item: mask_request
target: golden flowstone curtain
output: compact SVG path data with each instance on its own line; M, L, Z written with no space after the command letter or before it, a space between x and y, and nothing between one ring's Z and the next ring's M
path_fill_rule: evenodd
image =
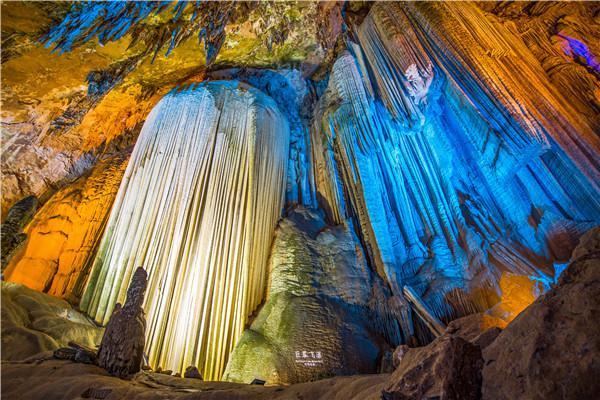
M171 92L156 105L143 126L118 193L80 306L100 323L106 323L116 303L123 302L131 275L137 266L143 266L149 272L149 283L145 301L147 325L146 349L151 367L181 371L190 365L197 365L206 379L215 380L221 377L229 354L243 330L248 316L262 300L266 278L266 265L273 233L283 205L289 141L289 124L271 98L254 89L234 81L201 83Z

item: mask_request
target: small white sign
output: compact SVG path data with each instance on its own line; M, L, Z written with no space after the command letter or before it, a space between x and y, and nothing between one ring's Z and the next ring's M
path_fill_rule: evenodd
M320 351L297 350L295 353L295 362L301 364L305 366L310 367L316 366L322 364L323 362L322 352Z

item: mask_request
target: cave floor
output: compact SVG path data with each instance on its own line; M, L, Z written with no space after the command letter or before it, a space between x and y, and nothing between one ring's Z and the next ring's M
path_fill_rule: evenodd
M363 375L339 377L287 386L264 386L222 382L206 382L194 379L180 378L159 373L143 371L130 380L124 380L110 376L104 370L97 366L53 359L49 353L47 357L39 357L23 362L3 361L1 370L2 388L2 397L6 399L43 399L47 400L70 399L101 399L105 400L118 399L212 399L227 400L242 399L246 400L261 399L290 399L307 400L311 399L346 400L359 400L379 399L383 388L389 378L389 374Z

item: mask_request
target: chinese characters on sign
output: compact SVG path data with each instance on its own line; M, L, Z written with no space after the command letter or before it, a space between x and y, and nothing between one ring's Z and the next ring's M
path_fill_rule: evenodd
M322 351L316 351L296 350L295 353L295 362L302 364L309 367L316 366L323 363L322 355Z

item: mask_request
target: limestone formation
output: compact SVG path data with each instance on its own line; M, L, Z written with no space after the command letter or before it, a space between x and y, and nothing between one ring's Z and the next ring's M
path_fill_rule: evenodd
M12 260L5 274L6 280L21 283L33 289L45 292L75 302L80 298L92 262L95 255L100 237L106 225L111 207L127 163L127 155L108 158L99 162L92 171L54 194L39 210L27 228L28 239L22 252Z
M439 398L441 400L481 400L481 369L483 365L483 361L479 347L457 336L449 335L444 335L425 347L409 349L402 358L397 368L390 377L390 384L383 389L381 399L386 400L398 400Z
M272 99L257 90L235 81L215 81L175 89L155 107L146 121L132 154L96 256L80 307L100 323L106 323L115 304L123 300L127 283L136 265L148 265L149 292L143 305L149 322L146 340L149 365L181 373L189 365L197 366L205 379L215 380L221 377L229 354L243 330L249 316L262 301L266 283L266 267L272 234L283 207L289 140L289 124Z
M496 400L520 398L558 400L593 398L600 394L600 366L598 362L600 351L600 340L597 321L600 321L600 226L584 235L573 253L572 260L559 279L556 287L536 300L511 322L484 352L485 366L483 370L483 398Z
M198 379L202 380L203 378L196 366L188 366L185 371L184 374L184 378L187 378Z
M1 336L2 360L22 360L44 352L53 351L61 347L67 347L71 342L91 348L97 347L101 340L103 329L94 324L88 317L74 309L65 301L30 289L19 284L8 282L1 282Z
M507 324L504 320L482 313L478 313L454 320L448 326L445 333L458 336L470 342L480 346L481 349L483 349L493 342L499 333L505 328Z
M600 221L597 153L600 148L593 121L584 117L563 98L519 36L472 3L401 2L375 4L361 24L354 27L356 41L334 62L328 84L315 109L312 132L316 197L328 218L340 224L351 215L370 262L396 295L405 295L418 316L428 325L430 333L417 333L422 344L443 331L443 324L452 319L485 310L504 298L494 315L510 320L539 295L556 276L554 265L565 263L579 236ZM411 327L402 327L408 337ZM525 78L515 78L514 71Z
M53 357L57 359L68 360L79 363L90 364L97 364L97 357L96 350L85 347L69 341L68 347L63 347L56 349L53 353Z
M256 378L263 380L269 384L302 382L335 375L377 372L379 363L386 351L399 343L395 318L386 311L384 305L389 297L380 278L371 272L356 238L349 229L343 226L328 226L319 211L298 207L289 211L276 230L269 266L270 280L267 299L250 326L241 337L231 356L223 379L236 382L249 382Z
M2 157L2 256L2 357L21 362L30 355L40 366L11 363L6 375L12 388L5 397L41 398L56 384L63 397L156 397L215 396L213 388L231 389L232 397L373 399L417 397L458 398L483 398L583 398L595 395L598 346L593 329L598 318L595 240L589 234L573 252L584 232L600 224L600 9L597 2L364 2L360 1L216 2L2 2ZM144 334L139 321L127 328L137 331L123 342L114 326L102 351L112 373L123 377L138 369L143 349L147 371L124 383L88 363L93 357L68 342L95 349L103 323L125 318L127 285L140 264L148 270L148 295L133 308L149 320ZM331 388L309 385L278 391L268 384L310 381L334 375L392 371L392 379L376 376L329 380ZM245 388L176 378L184 375L257 384ZM30 372L38 388L14 383ZM70 302L35 293L15 282ZM480 356L487 360L480 378ZM76 304L93 319L75 311Z
M117 304L107 324L98 352L98 364L112 375L122 378L126 378L140 371L142 366L144 351L146 322L142 306L148 282L148 277L146 272L142 267L138 267L134 273L127 291L127 298L124 306Z

